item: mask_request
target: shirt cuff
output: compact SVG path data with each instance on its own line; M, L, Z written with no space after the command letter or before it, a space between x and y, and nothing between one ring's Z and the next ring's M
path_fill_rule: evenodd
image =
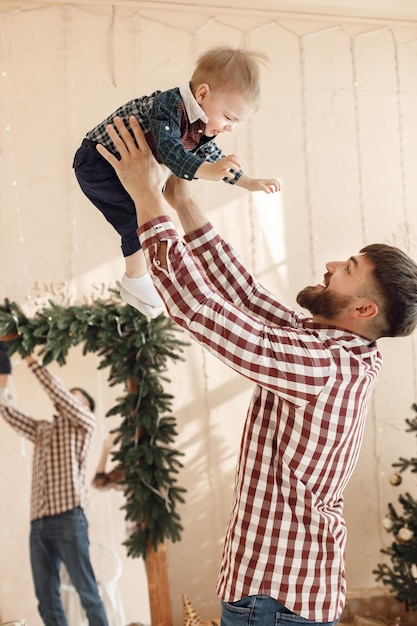
M173 223L168 215L162 215L164 216L159 216L147 222L139 227L137 232L142 246L144 249L167 239L178 239L179 236Z
M229 184L233 185L240 179L243 174L243 170L239 170L237 171L231 170L231 176L227 176L223 178L223 181Z
M178 239L179 235L173 223L168 215L164 215L153 219L138 227L138 234L142 247L149 247L156 243L169 239ZM217 233L211 223L207 222L202 226L195 230L184 235L184 240L193 251L202 251L211 249L222 242L221 238Z
M172 239L178 240L180 238L176 229L169 216L165 215L153 219L142 225L138 229L138 234L143 249L151 248L155 244ZM203 225L194 231L188 233L182 237L189 247L197 256L205 252L212 251L212 249L222 245L222 239L217 233L211 223L208 222Z

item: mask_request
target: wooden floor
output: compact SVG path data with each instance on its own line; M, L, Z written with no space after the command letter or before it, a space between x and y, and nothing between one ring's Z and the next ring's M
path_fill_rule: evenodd
M417 626L417 611L406 611L404 605L391 596L387 591L382 588L361 590L349 592L345 609L341 617L340 626Z

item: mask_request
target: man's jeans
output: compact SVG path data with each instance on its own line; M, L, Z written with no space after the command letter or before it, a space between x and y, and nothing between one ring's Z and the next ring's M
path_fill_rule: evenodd
M60 582L59 573L62 561L65 565L72 583L78 593L90 626L108 626L107 620L90 561L89 554L88 523L82 509L78 507L61 514L36 520L31 523L30 544L30 552L33 577L39 612L46 626L67 626L67 621L63 609L60 594Z
M245 597L238 601L230 603L222 602L222 607L221 626L336 626L339 620L331 622L313 622L303 618L291 612L280 603L274 599L266 595L256 595Z

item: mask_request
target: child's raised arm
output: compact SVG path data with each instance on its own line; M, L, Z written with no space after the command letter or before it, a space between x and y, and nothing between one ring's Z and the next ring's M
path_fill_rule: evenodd
M243 165L242 160L236 155L229 155L223 157L214 163L205 161L200 165L196 171L195 176L197 178L214 181L220 181L233 175L232 169L235 172L241 169Z
M277 192L281 189L279 181L275 179L253 178L243 173L240 178L236 181L235 185L246 189L251 192L258 191L263 191L268 194Z

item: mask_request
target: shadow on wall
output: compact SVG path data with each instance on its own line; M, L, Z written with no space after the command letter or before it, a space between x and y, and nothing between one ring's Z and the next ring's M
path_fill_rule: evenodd
M214 619L220 616L220 602L216 593L216 583L220 565L222 550L232 499L236 465L245 416L253 386L251 382L235 374L197 346L193 346L187 354L188 369L186 373L194 378L188 381L182 378L182 384L190 386L195 398L174 411L177 418L179 434L178 448L184 452L183 465L179 479L180 484L188 490L185 495L186 503L181 509L181 517L184 529L181 542L168 545L168 557L174 624L180 620L180 603L183 592L187 595L200 616L204 619ZM181 370L176 374L181 377ZM211 388L204 388L211 383Z

